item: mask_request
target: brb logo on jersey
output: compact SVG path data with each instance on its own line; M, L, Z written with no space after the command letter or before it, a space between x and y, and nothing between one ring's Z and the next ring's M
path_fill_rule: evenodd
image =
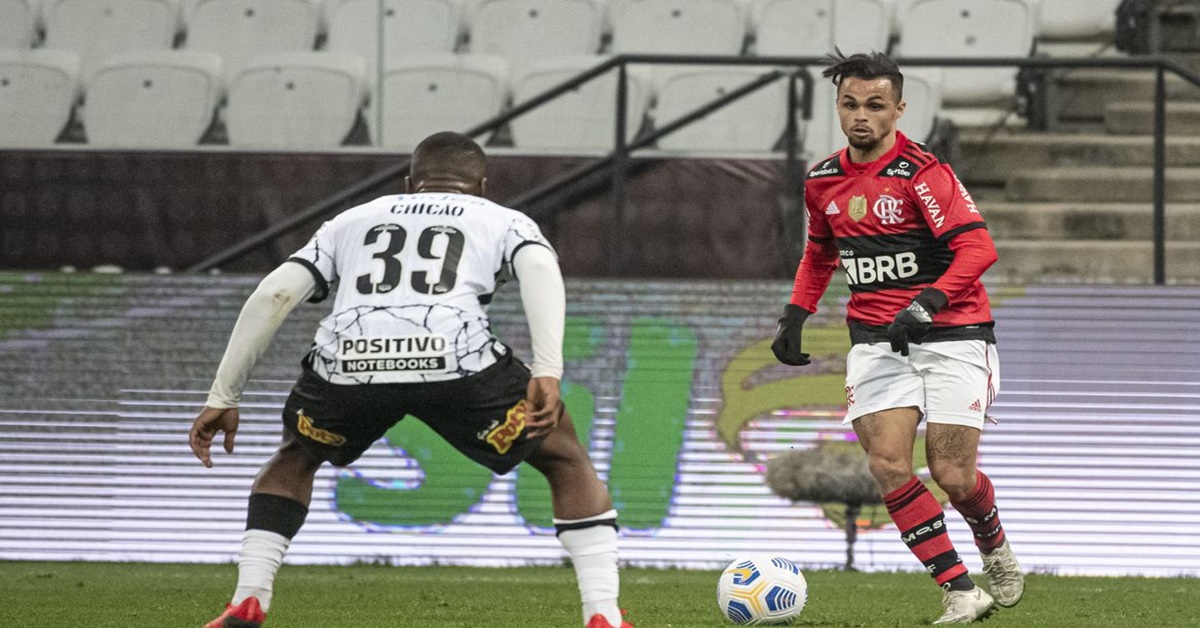
M919 267L916 254L912 252L905 252L893 255L883 255L871 257L854 257L843 254L841 258L841 263L846 272L848 284L853 285L879 283L893 281L897 281L915 276L919 271Z
M904 222L904 218L902 214L903 200L887 195L882 195L875 201L872 210L874 214L879 220L881 224L888 225L894 225Z

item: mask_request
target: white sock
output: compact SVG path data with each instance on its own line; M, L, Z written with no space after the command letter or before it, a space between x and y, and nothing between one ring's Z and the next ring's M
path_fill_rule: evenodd
M263 612L267 611L271 602L274 579L290 543L289 539L277 533L259 529L245 530L238 562L239 572L238 584L232 602L235 606L250 597L257 597Z
M620 627L622 622L621 614L618 604L619 585L617 541L617 531L611 525L601 524L583 528L564 530L557 536L570 555L576 573L583 606L583 620L585 625L594 614L602 614L613 627ZM600 515L577 520L553 519L556 525L575 525L597 520L615 519L617 514L614 509Z

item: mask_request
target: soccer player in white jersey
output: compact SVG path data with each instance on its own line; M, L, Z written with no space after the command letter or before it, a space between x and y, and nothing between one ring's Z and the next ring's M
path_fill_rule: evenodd
M240 555L238 584L230 604L207 628L261 627L271 603L273 581L289 545L306 518L316 472L326 462L348 466L406 414L419 418L470 459L502 474L524 461L545 475L550 484L556 530L574 564L587 628L629 628L618 606L617 515L560 398L565 301L563 282L554 252L535 223L523 214L484 199L486 158L481 148L467 136L443 131L427 138L414 150L405 194L386 196L348 210L322 225L309 243L263 279L241 310L206 403L190 430L190 448L206 467L212 467L211 444L220 431L225 451L232 453L239 420L238 403L251 371L287 315L302 301L322 301L337 283L333 312L324 318L283 411L284 436L278 449L262 468L252 486ZM529 368L491 333L485 308L504 277L516 278L531 335L533 362Z

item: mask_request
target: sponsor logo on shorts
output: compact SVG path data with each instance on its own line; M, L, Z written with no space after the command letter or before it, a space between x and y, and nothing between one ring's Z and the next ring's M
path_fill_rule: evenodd
M492 426L481 436L501 454L507 453L523 431L526 421L526 401L522 400L507 411L504 422L494 421Z
M297 426L299 433L317 442L332 446L340 446L346 443L346 437L314 426L312 418L304 414L304 409L297 410L298 417Z
M356 373L406 371L444 371L447 367L446 355L448 343L444 336L436 334L415 336L395 337L367 337L345 338L340 341L338 353L342 373Z
M848 408L849 407L853 406L855 402L854 391L854 386L848 384L845 388L845 392L847 404Z
M980 400L977 399L970 405L969 410L973 412L981 412L982 408Z

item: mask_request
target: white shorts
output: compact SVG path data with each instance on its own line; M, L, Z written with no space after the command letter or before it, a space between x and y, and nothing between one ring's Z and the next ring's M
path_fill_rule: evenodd
M852 347L847 357L847 413L843 424L849 424L858 417L892 408L915 407L922 412L926 422L963 425L982 429L987 408L999 391L999 361L995 345L982 340L959 340L910 345L910 355L905 357L891 350L889 343L856 344Z

